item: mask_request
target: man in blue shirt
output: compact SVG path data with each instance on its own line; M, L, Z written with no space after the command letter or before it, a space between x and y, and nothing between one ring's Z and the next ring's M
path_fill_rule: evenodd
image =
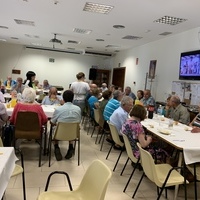
M136 95L131 91L131 87L127 86L125 89L125 95L131 97L135 102L136 98Z
M54 112L50 122L51 122L52 125L56 125L57 122L79 122L80 124L81 118L81 111L80 107L77 106L72 104L73 99L74 97L74 93L70 90L66 90L63 94L64 105L57 107ZM58 161L62 160L62 155L60 151L60 149L58 145L58 141L55 141L54 146L54 151L57 162ZM73 155L74 154L73 141L69 141L69 146L68 151L65 157L66 159L70 159Z
M156 107L156 103L155 100L151 95L151 94L150 90L146 89L148 90L144 90L144 96L141 100L141 101L143 104L143 106L148 107L150 105Z

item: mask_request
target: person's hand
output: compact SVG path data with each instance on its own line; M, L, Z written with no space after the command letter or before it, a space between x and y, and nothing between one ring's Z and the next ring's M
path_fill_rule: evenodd
M194 128L190 131L193 133L200 133L200 128L198 127L192 127Z
M150 145L151 141L152 143L152 138L149 134L148 136L147 134L146 139Z

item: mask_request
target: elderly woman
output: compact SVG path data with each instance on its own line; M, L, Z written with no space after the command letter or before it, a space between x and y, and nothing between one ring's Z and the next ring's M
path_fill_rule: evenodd
M57 91L56 87L51 87L49 91L49 95L44 97L44 99L43 99L41 104L44 105L52 105L59 104L63 104L63 100L62 100L61 96L59 96L57 95Z
M40 123L41 126L47 123L48 119L43 110L41 106L36 102L35 101L36 93L34 89L32 88L25 88L22 94L23 102L18 102L14 108L12 115L10 119L10 122L13 124L15 124L17 116L17 113L20 111L30 111L38 113L38 115Z

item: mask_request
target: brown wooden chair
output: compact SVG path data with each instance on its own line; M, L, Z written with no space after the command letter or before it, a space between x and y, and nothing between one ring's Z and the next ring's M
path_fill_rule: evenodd
M14 148L17 139L26 139L28 140L35 139L38 143L40 147L39 156L39 167L41 166L41 162L42 150L43 135L45 135L44 142L44 151L46 147L46 127L44 126L40 126L38 114L35 112L25 111L21 111L17 113L17 117L14 130Z

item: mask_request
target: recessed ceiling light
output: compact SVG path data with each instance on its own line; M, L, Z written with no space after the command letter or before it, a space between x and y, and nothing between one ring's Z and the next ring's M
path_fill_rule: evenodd
M158 34L164 36L172 34L172 32L164 32L160 34Z
M29 21L25 20L14 19L15 22L20 25L24 25L35 26L35 23L33 21Z
M161 18L154 21L154 22L159 23L167 24L172 25L176 25L185 21L187 21L187 19L180 18L168 16L163 16L165 17L161 17Z
M8 27L4 26L0 26L0 28L4 29L8 29Z
M93 47L85 47L88 49L93 49Z
M76 44L80 44L81 42L80 41L68 40L68 43Z
M11 39L18 40L20 38L15 37L11 37Z
M100 4L87 2L86 3L84 7L83 11L94 12L94 13L107 14L115 7L113 6Z
M114 45L107 45L106 48L120 48L120 46Z
M121 25L114 25L113 28L120 29L122 29L126 27L122 25Z
M85 29L75 28L74 27L73 32L74 32L82 34L89 34L93 31L91 30Z
M96 41L104 41L104 39L96 39Z
M122 39L136 40L141 39L143 38L138 36L126 35L128 36L123 37Z

